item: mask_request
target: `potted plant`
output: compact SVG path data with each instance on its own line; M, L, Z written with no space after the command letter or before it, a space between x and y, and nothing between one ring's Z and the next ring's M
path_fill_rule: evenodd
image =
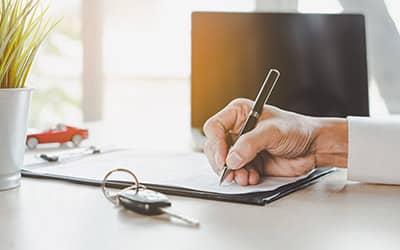
M48 8L43 8L40 3L40 0L0 0L0 140L1 144L0 153L0 190L10 189L19 186L21 177L20 170L23 164L23 160L25 148L25 140L28 114L32 89L26 86L26 82L33 62L37 54L39 48L44 39L58 22L50 22L46 16Z

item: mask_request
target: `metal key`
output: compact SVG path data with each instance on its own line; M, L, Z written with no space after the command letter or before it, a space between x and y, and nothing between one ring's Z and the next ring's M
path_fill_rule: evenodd
M166 214L182 221L193 227L197 227L200 225L198 221L182 216L170 211L168 208L172 205L167 196L161 193L148 189L143 189L135 190L129 189L131 190L121 191L118 195L119 204L127 209L135 212L140 214L149 215L155 215Z

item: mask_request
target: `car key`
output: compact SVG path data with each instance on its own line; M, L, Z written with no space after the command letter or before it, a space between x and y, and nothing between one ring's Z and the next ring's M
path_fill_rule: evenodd
M172 205L167 196L161 193L148 189L141 189L137 190L130 189L120 192L118 195L119 204L125 208L140 214L149 215L155 215L166 214L170 216L185 222L194 227L199 227L199 222L182 216L170 211L168 208Z

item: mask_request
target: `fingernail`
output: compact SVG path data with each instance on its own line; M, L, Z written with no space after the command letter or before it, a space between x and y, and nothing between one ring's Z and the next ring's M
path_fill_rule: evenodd
M242 164L243 160L243 158L236 152L234 151L230 153L229 154L227 158L226 162L229 168L234 169L236 169Z

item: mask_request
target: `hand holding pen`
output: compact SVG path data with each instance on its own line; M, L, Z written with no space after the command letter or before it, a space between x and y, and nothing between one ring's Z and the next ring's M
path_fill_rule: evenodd
M280 75L279 71L275 69L271 69L268 73L263 83L254 103L253 107L248 115L246 120L242 126L238 136L239 137L249 132L254 129L257 123L259 117L263 110L263 106L268 100L271 94ZM221 185L224 181L227 176L231 171L226 164L225 164L220 174L219 184Z
M240 133L247 122L249 114L254 110L254 103L247 99L236 99L206 122L204 128L207 139L204 150L211 165L216 173L220 175L226 165L230 170L225 176L225 181L230 182L234 180L241 185L257 185L263 175L274 176L296 176L304 174L313 169L318 163L314 149L319 133L319 124L313 118L285 111L275 107L262 104L262 110L259 114L255 128L245 133ZM230 143L229 134L242 134L232 146Z

